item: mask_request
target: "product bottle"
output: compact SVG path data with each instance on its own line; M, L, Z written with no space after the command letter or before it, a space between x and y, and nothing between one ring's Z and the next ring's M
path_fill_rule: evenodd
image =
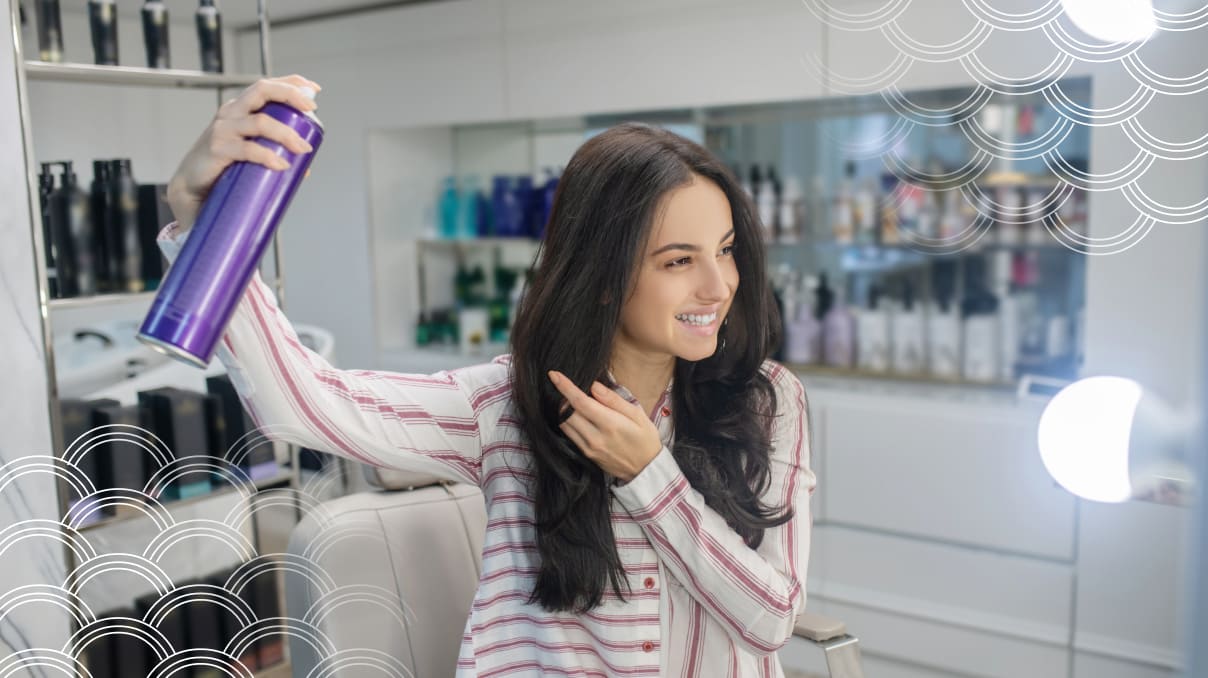
M458 237L457 219L458 215L458 195L455 177L449 176L444 178L439 207L439 231L442 237L449 239Z
M143 291L144 287L142 272L142 252L138 210L138 186L132 175L130 159L118 159L111 162L110 175L111 215L114 237L120 253L115 278L117 285L116 291L133 293Z
M899 185L897 177L891 173L883 173L881 180L881 192L882 198L879 210L878 227L879 225L878 242L884 246L891 246L899 244L900 240L899 230L900 224L899 207L895 205L895 193Z
M110 160L93 160L93 180L91 184L90 195L91 214L94 233L94 257L98 291L105 293L121 291L116 282L120 268L120 240L114 230L112 215L110 183Z
M833 203L832 216L832 228L834 241L838 244L849 244L853 243L854 219L854 211L851 190L852 179L855 171L854 163L849 161L847 165L846 176L841 182Z
M998 364L1001 354L999 343L998 299L986 288L984 268L979 265L980 259L970 258L967 265L970 275L967 287L968 292L962 303L964 346L962 375L966 380L980 382L991 382L996 380L1001 373Z
M220 13L213 0L200 0L200 5L195 14L195 19L197 30L200 52L200 60L202 71L216 73L223 73L222 26Z
M41 163L41 171L39 175L39 198L43 237L46 272L49 298L58 298L62 297L57 270L57 242L53 236L52 221L49 199L54 190L54 177L51 163Z
M844 302L844 291L838 287L835 292L835 302L827 312L823 320L824 354L826 364L833 367L852 368L855 364L855 320L851 311Z
M994 251L993 266L993 282L992 291L999 302L998 317L999 325L998 329L999 333L998 344L1000 352L998 363L998 380L1008 383L1015 380L1020 343L1019 312L1017 301L1012 289L1012 252L1005 250Z
M902 374L919 374L925 370L926 349L924 321L920 310L915 303L913 285L908 281L903 284L901 306L892 316L892 326L893 368L895 372Z
M38 36L39 60L46 62L58 63L63 61L63 45L60 6L58 0L35 0Z
M818 281L812 277L806 279L801 290L791 329L787 332L785 358L787 362L802 365L811 365L820 363L822 358L822 325L816 316L815 303L811 300L816 297Z
M88 0L88 9L92 42L94 53L94 60L97 65L118 65L118 53L117 22L115 0Z
M800 241L803 216L803 198L800 183L796 176L791 175L785 178L782 198L779 205L777 240L782 243L794 244Z
M955 239L964 226L960 221L959 206L961 195L959 190L952 189L941 192L943 207L939 219L939 235L941 239L948 240Z
M953 258L937 258L929 268L932 299L926 319L928 371L931 375L943 379L954 380L959 379L962 372L961 341L963 324L957 297L957 260Z
M877 194L871 178L866 178L856 190L854 198L854 216L856 233L855 237L857 242L863 245L870 245L875 244L877 237Z
M961 373L960 339L961 333L961 323L960 316L953 307L951 296L944 295L937 298L937 302L928 318L928 360L930 375L944 379L957 379Z
M879 306L880 290L875 284L868 288L866 308L858 310L856 315L857 321L856 333L858 346L857 355L857 362L860 369L875 372L882 372L889 369L891 350L890 318L885 308Z
M59 185L49 196L50 210L52 218L52 237L57 243L59 281L64 296L71 297L95 294L96 290L92 256L92 229L88 211L88 197L79 187L72 166L72 162L55 163L62 168Z
M147 58L148 68L170 69L169 30L168 11L164 3L160 0L146 0L141 9L142 22Z
M776 206L775 191L770 174L757 186L756 201L764 242L771 242L775 241L775 230Z
M459 195L455 194L456 206L455 223L450 233L444 236L463 239L474 239L477 235L481 192L479 176L474 175L464 177L463 188ZM443 213L446 206L442 201L442 219L446 218ZM446 191L445 201L449 198L448 189Z
M163 282L138 334L139 339L177 359L202 368L206 367L282 217L312 161L316 151L296 154L277 143L262 138L255 140L291 164L283 172L241 160L225 169L200 209L195 225ZM320 121L311 113L305 113L285 104L270 101L260 111L292 128L315 150L321 145L324 133Z

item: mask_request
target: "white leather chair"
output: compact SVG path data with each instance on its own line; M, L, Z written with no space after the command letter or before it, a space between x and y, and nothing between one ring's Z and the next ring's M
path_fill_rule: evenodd
M293 676L304 678L327 656L331 678L411 674L415 678L443 678L453 675L463 630L480 574L480 556L486 520L482 494L474 487L440 482L417 474L365 467L366 478L378 490L341 497L315 506L292 532L288 548L290 563L285 572L287 617L306 621L288 637ZM848 634L842 622L807 612L799 618L795 634L824 649L831 678L863 678L857 639Z

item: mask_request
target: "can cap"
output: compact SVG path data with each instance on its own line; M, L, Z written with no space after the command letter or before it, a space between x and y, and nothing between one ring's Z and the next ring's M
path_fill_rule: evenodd
M299 88L304 95L311 100L314 101L316 97L316 93L315 89L308 86L302 86ZM316 123L323 128L323 124L316 116L313 111L305 111L304 114L305 115Z

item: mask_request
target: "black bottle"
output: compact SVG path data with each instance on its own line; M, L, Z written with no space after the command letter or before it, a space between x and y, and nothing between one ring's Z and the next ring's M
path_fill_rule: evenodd
M63 48L60 9L58 0L35 0L38 36L39 59L46 62L53 62L57 63L63 61Z
M39 178L39 197L46 271L49 298L58 298L62 295L58 279L57 266L57 244L52 234L52 219L50 208L49 198L54 189L54 177L51 163L42 163Z
M118 291L115 282L115 271L120 270L118 259L119 253L114 242L114 238L110 204L111 199L109 186L110 160L93 160L93 180L91 184L90 196L91 212L95 235L94 242L94 257L98 291L106 293Z
M89 211L88 197L79 187L71 162L56 163L63 168L59 187L52 192L49 199L52 222L51 237L57 241L57 267L60 287L65 297L96 294L96 280L92 254L93 248L93 231Z
M97 65L119 65L118 52L117 19L115 0L88 0L88 8L92 41L94 52L94 60Z
M169 32L168 11L164 3L159 0L147 0L142 7L141 12L148 67L152 68L171 69L169 47Z
M139 224L138 203L138 187L132 176L130 159L111 160L109 175L110 214L112 239L110 245L116 244L117 256L110 259L118 265L111 273L116 292L141 292L144 288L142 269L142 249Z
M202 70L206 72L223 73L222 33L221 16L214 4L214 0L200 0L200 5L196 12L195 17L200 49L201 63Z

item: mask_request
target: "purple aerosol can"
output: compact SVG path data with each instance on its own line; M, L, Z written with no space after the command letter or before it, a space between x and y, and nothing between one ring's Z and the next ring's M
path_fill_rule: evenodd
M278 102L270 102L260 111L292 128L316 150L298 155L274 141L258 138L254 141L269 148L292 164L284 172L246 161L237 162L226 168L211 190L182 249L168 271L138 333L138 339L165 354L192 365L206 368L262 257L325 135L321 122L312 114Z

